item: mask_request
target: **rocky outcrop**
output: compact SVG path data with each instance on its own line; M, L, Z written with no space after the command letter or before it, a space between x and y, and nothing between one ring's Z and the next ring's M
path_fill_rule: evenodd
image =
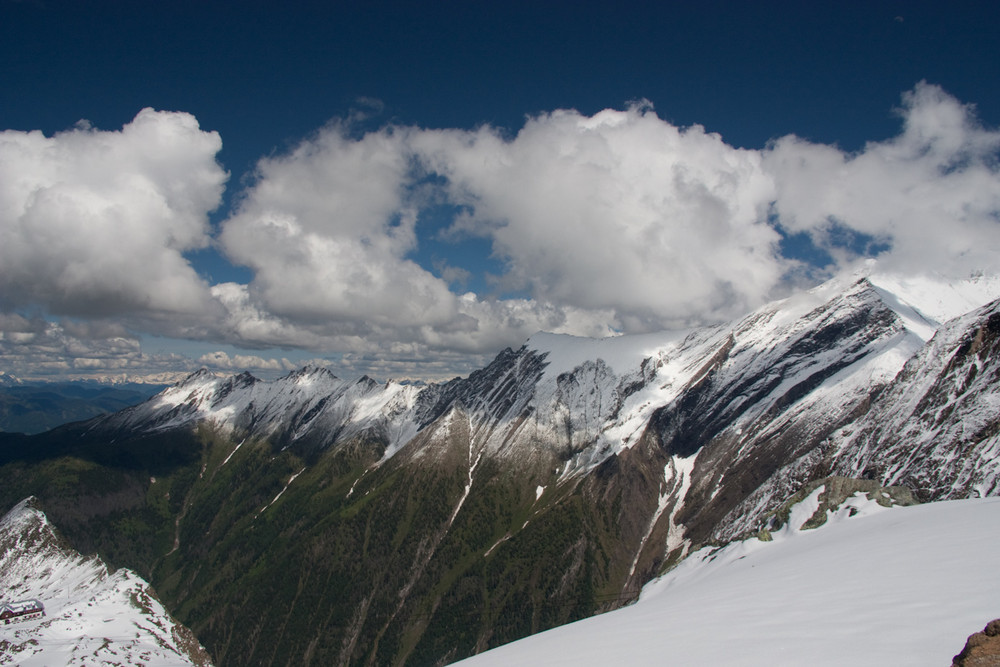
M970 635L963 650L953 658L952 667L997 667L1000 663L1000 619L996 619L987 624L983 631Z

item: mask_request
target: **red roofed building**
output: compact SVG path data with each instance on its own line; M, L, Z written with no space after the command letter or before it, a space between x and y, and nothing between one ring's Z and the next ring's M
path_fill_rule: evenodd
M4 624L31 619L40 618L44 616L44 606L39 600L33 599L29 599L16 602L6 603L0 603L0 619Z

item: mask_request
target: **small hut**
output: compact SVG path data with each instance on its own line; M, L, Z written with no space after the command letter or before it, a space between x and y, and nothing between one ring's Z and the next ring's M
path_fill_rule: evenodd
M44 617L44 606L38 599L29 599L15 602L0 603L0 620L5 624Z

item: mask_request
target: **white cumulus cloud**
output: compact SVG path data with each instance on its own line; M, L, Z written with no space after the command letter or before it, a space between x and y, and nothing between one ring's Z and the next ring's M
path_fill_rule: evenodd
M647 106L636 105L624 111L606 110L591 117L565 110L533 117L513 139L505 139L497 130L424 132L413 135L413 142L432 169L447 177L449 197L469 212L453 225L453 232L487 236L508 268L502 279L510 287L525 289L539 302L593 311L613 312L613 326L632 332L731 317L764 299L785 271L778 250L779 234L766 222L766 209L773 196L773 185L762 169L760 153L734 148L699 126L681 129L662 120Z
M48 137L39 132L3 131L0 135L0 302L8 307L41 305L51 312L79 315L129 315L137 312L204 313L211 305L208 288L183 257L183 252L204 247L210 242L207 214L219 204L227 173L214 161L222 143L218 133L202 131L191 114L144 109L119 131L97 131L82 122L74 129Z
M149 333L259 349L282 346L338 355L345 369L413 377L445 377L541 330L592 336L699 325L736 317L789 288L802 265L783 254L783 235L806 237L832 260L825 272L847 271L869 254L894 273L1000 273L1000 133L979 123L974 110L932 84L921 83L902 97L899 135L852 152L786 135L757 150L736 148L700 126L680 128L662 119L645 103L588 116L569 109L535 115L514 135L489 125L471 130L390 126L360 134L356 118L331 123L286 152L262 158L218 231L211 230L207 214L218 206L227 175L215 158L222 140L185 113L144 110L118 132L83 126L48 137L39 132L5 131L0 137L0 363L19 369L174 369L177 359L142 355L138 335ZM251 281L210 284L196 273L183 254L210 245L253 273ZM432 233L436 242L485 239L492 251L490 266L417 257ZM216 353L199 360L216 368L285 369L283 357ZM484 276L496 287L493 296L451 287L479 284ZM441 233L440 210L459 211ZM54 324L52 315L73 315Z
M764 164L776 184L776 210L785 229L808 234L816 245L831 252L844 269L854 258L848 249L838 246L833 230L844 228L871 238L889 248L878 257L881 265L907 274L929 270L961 276L977 270L1000 271L1000 174L998 170L999 132L981 127L971 106L964 105L937 86L922 83L904 95L899 114L904 125L901 134L886 141L869 143L859 153L850 154L832 146L813 144L790 135L779 140L764 153Z
M782 255L781 233L805 234L834 260L827 272L851 269L860 249L843 238L865 239L889 269L1000 270L997 264L997 133L979 126L972 110L934 86L922 83L903 97L901 134L852 154L790 136L758 150L737 149L698 125L682 129L658 117L646 103L587 116L568 109L532 116L515 136L488 126L474 130L389 127L357 136L348 123L333 123L286 154L262 160L237 212L224 223L220 241L229 257L255 271L250 285L219 285L212 289L230 313L225 325L235 339L258 345L286 343L365 355L415 357L433 350L481 353L519 342L538 329L594 336L704 324L736 316L780 293L796 273L796 262ZM426 234L421 216L428 203L447 203L461 211L444 235L458 242L471 235L487 239L504 270L495 280L506 299L450 291L455 272L444 263L425 268L411 258Z
M284 156L262 159L257 166L254 183L245 194L236 214L224 223L220 237L221 246L232 260L254 269L251 296L270 313L304 323L325 322L330 331L364 334L371 329L383 326L445 325L456 316L454 297L447 284L405 257L417 245L416 212L407 200L407 187L413 175L406 129L384 129L353 140L344 124L332 124Z
M258 355L251 355L235 354L231 356L224 351L215 351L201 355L198 359L198 363L209 368L230 371L241 371L245 370L256 371L282 371L286 372L297 369L297 365L286 359L265 358Z

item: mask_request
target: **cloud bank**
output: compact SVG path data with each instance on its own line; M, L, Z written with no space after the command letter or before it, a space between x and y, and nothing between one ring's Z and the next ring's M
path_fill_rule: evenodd
M876 255L880 265L903 274L930 271L957 276L1000 272L1000 132L980 125L973 110L934 85L921 83L902 97L900 134L852 153L787 135L758 150L737 149L701 126L675 127L642 103L589 116L567 109L530 117L514 136L489 125L472 130L390 126L361 134L351 120L333 122L285 153L261 159L229 214L214 231L206 216L219 204L227 174L215 159L222 142L188 114L145 110L119 131L100 131L84 126L48 138L36 131L0 133L0 304L9 318L31 311L120 327L130 335L156 333L260 349L281 346L342 355L344 365L357 370L440 377L506 345L517 345L537 329L593 336L692 326L729 319L789 289L805 272L816 278L852 269L858 261ZM431 235L460 249L468 239L485 239L502 271L492 279L493 295L454 291L451 280L471 270L420 260L419 250ZM210 284L195 272L184 254L210 245L253 274L251 282ZM260 368L283 368L287 360L220 353L201 360L226 369L245 362ZM787 238L808 239L812 254L793 258L785 254ZM428 212L442 204L457 212L443 230ZM0 363L19 345L6 325Z
M816 245L836 255L839 269L852 261L831 237L831 229L842 228L873 238L889 247L878 259L884 267L907 274L929 270L957 276L968 275L970 270L1000 270L1000 178L998 167L1000 132L982 127L976 119L973 107L961 104L937 86L922 83L903 96L903 106L897 111L903 123L902 133L887 141L870 143L857 154L847 154L834 147L812 144L793 136L781 138L763 152L764 167L776 186L775 209L787 230L808 234Z
M206 286L182 254L209 244L208 213L218 207L227 174L214 159L222 144L218 134L202 131L191 114L158 112L146 108L119 131L97 131L82 123L75 129L46 138L41 132L0 132L0 303L6 309L39 305L51 313L92 317L144 314L202 314L212 309Z
M503 283L528 292L539 302L611 314L610 326L628 333L728 318L759 302L781 278L784 268L777 254L778 233L766 222L766 209L773 196L773 184L762 169L760 153L733 148L699 126L682 129L660 120L649 106L636 105L625 111L606 110L590 118L573 111L559 111L529 119L517 136L508 141L490 127L475 133L453 131L420 133L412 142L427 167L447 178L448 198L468 211L452 225L452 233L485 236L508 267Z

